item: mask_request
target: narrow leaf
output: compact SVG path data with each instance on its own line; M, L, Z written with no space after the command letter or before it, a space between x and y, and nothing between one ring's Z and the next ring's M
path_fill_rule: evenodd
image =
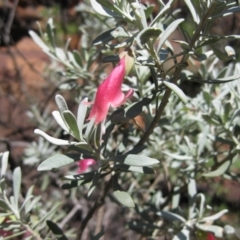
M21 168L19 167L18 167L14 169L13 176L13 189L14 195L15 205L15 209L18 209L18 205L19 197L20 190L22 178Z
M171 83L167 81L163 81L164 85L165 85L175 93L181 100L185 105L188 101L188 98L180 88L175 84Z
M71 158L65 155L61 154L57 154L47 159L40 164L37 169L39 171L48 171L62 167L74 162L74 159Z
M87 109L87 99L85 99L80 102L77 114L77 125L79 130L79 134L80 140L83 140L82 132L85 118L86 117Z
M62 111L64 112L62 113L64 118L70 129L73 136L78 140L80 140L80 135L78 127L77 121L75 117L71 111L67 110L66 111Z
M131 208L135 207L135 205L130 195L129 194L129 193L122 191L116 190L118 191L114 191L114 193L113 193L116 199L123 205L127 207Z
M213 215L208 217L204 217L202 220L202 221L207 222L215 221L216 220L220 218L229 211L226 209L223 210Z
M169 10L174 0L169 0L168 2L161 10L157 15L153 21L151 22L150 27L154 25L159 19L159 18Z
M108 17L116 16L116 14L112 11L109 9L105 7L104 7L95 0L90 0L90 2L94 11L101 15Z
M130 154L126 156L117 156L114 158L113 159L122 163L126 165L133 166L149 166L157 164L159 164L159 160L142 155L138 155Z
M157 28L145 28L147 29L143 29L138 35L136 39L137 42L140 47L144 47L142 45L146 44L149 40L151 38L156 38L154 39L158 38L161 33L161 30Z
M68 108L67 104L65 100L61 95L57 94L55 97L55 100L58 107L60 113L61 113L62 115L63 111L67 111L68 109Z
M69 239L65 236L63 231L57 224L50 220L47 220L46 222L49 228L53 233L54 235L58 235L57 238L59 240L67 240Z
M1 155L0 156L1 156L0 160L1 160L0 164L1 168L1 177L2 179L5 174L7 169L8 164L9 152L7 151L5 152Z
M53 111L52 114L56 121L62 129L69 133L69 129L65 122L63 121L62 116L59 111Z
M202 176L207 177L215 177L219 176L223 174L227 171L231 164L231 160L227 160L229 161L224 162L219 168L213 171L206 173L202 174Z
M49 48L42 40L34 31L30 30L29 33L29 34L35 43L43 50L47 52L50 50Z
M46 139L49 142L59 146L65 145L69 145L74 144L77 142L72 142L65 140L55 138L50 136L44 132L38 129L36 129L35 128L34 133L39 135Z
M162 46L167 39L176 29L180 23L184 21L184 19L180 19L173 21L161 35L160 37L160 41L157 48L157 52L159 52L159 51L162 47Z
M196 9L193 5L192 1L190 0L184 0L190 11L193 18L194 22L198 24L200 21L199 17L196 11Z

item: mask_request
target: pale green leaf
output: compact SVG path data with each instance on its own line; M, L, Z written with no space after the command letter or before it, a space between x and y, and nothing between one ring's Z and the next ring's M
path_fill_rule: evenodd
M22 178L21 168L19 167L18 167L14 169L13 176L13 189L15 204L15 209L18 209L18 205L19 197L20 190Z
M69 128L64 121L63 122L62 116L59 111L53 111L52 114L56 121L62 129L69 133Z
M63 116L71 131L71 134L78 140L80 140L80 135L78 127L77 121L75 117L71 111L67 110L62 112Z
M62 167L74 162L74 159L71 158L65 155L61 154L57 154L47 159L40 164L37 169L39 171L48 171Z
M164 43L173 32L175 31L179 24L183 22L185 20L183 19L178 19L174 21L173 21L161 35L160 37L160 41L157 48L157 52L159 52L159 51L162 47Z
M67 111L68 109L68 108L67 104L65 100L61 95L57 94L55 97L55 100L58 107L60 113L61 113L62 115L63 111Z
M81 101L78 108L77 117L77 124L79 131L80 140L83 140L82 132L84 123L86 117L87 111L87 99L85 99Z
M130 208L133 208L135 205L130 195L129 194L129 193L122 191L116 190L118 191L114 191L113 193L116 199L123 205Z
M8 164L9 152L7 151L3 153L0 155L1 157L0 159L1 163L0 161L1 171L1 177L2 179L5 174L7 169Z
M142 155L138 155L130 154L126 156L116 156L114 159L117 161L126 165L133 166L149 166L157 164L159 164L159 160Z
M168 82L169 81L163 81L164 85L165 85L175 93L181 100L185 105L188 101L188 98L184 93L176 84Z
M202 176L207 177L215 177L223 175L228 169L229 168L231 164L231 160L227 160L229 161L224 162L219 168L213 171L206 173L202 174Z
M35 128L34 133L43 137L44 138L49 142L56 145L60 146L65 145L69 145L77 143L75 142L71 142L67 140L58 139L50 136L44 132L38 129L36 129Z

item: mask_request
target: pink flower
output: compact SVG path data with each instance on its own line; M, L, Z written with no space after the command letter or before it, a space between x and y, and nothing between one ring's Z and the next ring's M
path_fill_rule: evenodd
M113 69L111 73L99 86L96 94L94 103L89 115L88 119L90 120L94 118L95 118L95 125L105 120L107 116L110 106L114 107L118 107L123 104L125 103L126 99L130 97L133 93L133 91L134 90L130 89L125 96L121 89L121 86L123 82L126 71L125 61L125 57L123 57L120 61L120 63Z
M92 165L96 164L96 161L93 159L84 159L79 161L78 162L78 168L77 172L80 173L81 173L85 172L88 168L89 167Z
M211 233L207 233L207 240L215 240L215 238L213 234Z

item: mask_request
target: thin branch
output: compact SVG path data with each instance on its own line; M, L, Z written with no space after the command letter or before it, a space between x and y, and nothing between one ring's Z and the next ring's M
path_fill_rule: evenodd
M81 240L82 236L83 233L89 221L93 216L97 209L103 205L104 204L104 200L106 196L112 185L112 179L110 179L105 185L102 189L99 195L97 200L95 202L93 206L89 211L87 215L84 220L83 220L79 229L77 233L77 235L76 240Z

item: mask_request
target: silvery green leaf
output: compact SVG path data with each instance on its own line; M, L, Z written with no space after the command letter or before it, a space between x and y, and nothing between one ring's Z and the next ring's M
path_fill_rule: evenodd
M43 50L47 52L50 50L49 48L42 40L34 31L30 30L29 33L29 34L35 43Z
M198 136L197 149L197 153L199 157L204 150L205 145L207 141L207 135L209 131L209 125L206 125L203 129L201 133L200 132Z
M192 156L182 155L171 153L164 151L161 152L169 156L174 159L179 160L183 160L187 161L188 160L192 160L193 157Z
M14 205L16 210L18 209L18 205L19 197L20 190L22 178L21 168L19 167L18 167L14 169L13 174L13 185L14 201L15 205Z
M129 194L129 193L122 191L117 190L113 192L114 195L117 200L123 205L127 207L131 208L135 207L135 205L130 195Z
M160 211L162 212L158 212L157 215L162 217L170 221L176 221L176 220L181 222L184 223L186 222L186 219L185 219L181 216L177 214L170 212L164 211Z
M117 14L113 12L113 11L108 8L104 7L95 0L90 0L90 2L94 11L101 15L108 17L112 17L117 15Z
M188 213L189 219L193 219L195 216L195 197L197 193L196 180L195 182L194 176L190 176L188 179L189 183L188 184L188 188L189 204L189 215Z
M51 143L59 146L64 145L69 145L77 143L75 142L71 142L67 140L58 139L50 136L44 132L39 129L35 129L34 132L36 134L41 136L49 142Z
M147 27L149 28L144 28L138 35L136 38L136 41L141 48L143 48L143 45L147 43L148 42L150 38L156 38L154 39L158 38L161 33L161 30L157 28L151 27L153 28Z
M200 20L199 16L198 15L194 6L193 5L191 0L184 0L190 11L192 16L195 23L199 24Z
M213 225L212 225L196 224L196 227L201 230L206 232L210 232L214 234L217 238L222 238L223 236L223 228L219 226Z
M221 165L219 166L221 167L217 167L219 168L215 170L207 173L202 174L202 176L207 177L215 177L223 175L228 169L230 166L232 162L230 161L232 160L229 160L225 162Z
M198 196L196 197L200 198L199 211L199 217L202 218L204 211L205 202L206 198L205 198L204 194L200 193L196 195Z
M220 218L229 211L226 209L223 210L211 216L202 218L201 221L206 222L214 221Z
M59 60L62 60L60 61L65 62L67 59L66 54L63 49L56 47L55 49L55 53Z
M55 100L58 107L60 113L61 113L62 115L63 111L67 111L68 109L68 108L67 104L65 100L61 95L57 94L55 97Z
M177 209L179 207L180 199L180 194L179 193L175 193L172 198L172 209ZM174 192L172 193L177 192L179 192L177 191L181 188L179 186L175 186L174 188Z
M131 5L133 9L136 20L137 23L141 23L142 28L146 29L148 25L147 23L146 16L144 10L145 6L139 2L137 0L136 2L132 2Z
M228 235L233 234L235 233L235 229L231 226L229 225L225 225L224 228L224 234Z
M75 117L71 111L67 110L62 112L63 116L71 131L70 133L78 140L81 140L80 135L80 133L78 127L77 121Z
M165 6L164 4L161 0L162 5L164 6L157 15L151 23L150 26L151 27L158 21L161 16L163 16L163 14L165 14L170 8L174 0L169 0Z
M160 41L157 48L157 52L159 52L159 51L162 47L164 43L173 32L175 31L179 24L183 22L185 20L183 19L178 19L174 21L173 21L161 35L160 37Z
M83 139L82 132L85 119L87 111L87 98L85 98L85 99L81 101L78 108L77 117L77 125L79 130L80 140L82 140Z
M0 161L1 171L1 178L3 178L6 172L8 164L9 152L7 151L3 153L0 155L1 158L0 159L1 163Z
M184 93L176 84L168 82L169 81L163 81L164 85L165 85L175 93L181 100L185 105L188 101L188 98Z
M225 52L226 52L228 57L231 58L236 56L236 53L234 49L230 46L225 46Z
M149 166L157 164L159 164L159 160L148 157L143 155L138 155L130 154L126 156L122 155L123 156L117 156L113 158L115 160L120 162L121 163L131 166Z
M59 125L62 129L69 133L69 128L64 121L63 122L62 116L59 111L53 111L52 114L54 118Z
M38 166L37 170L40 171L50 171L54 169L58 169L59 168L67 165L71 163L75 162L75 160L65 155L61 154L57 154L45 160Z

